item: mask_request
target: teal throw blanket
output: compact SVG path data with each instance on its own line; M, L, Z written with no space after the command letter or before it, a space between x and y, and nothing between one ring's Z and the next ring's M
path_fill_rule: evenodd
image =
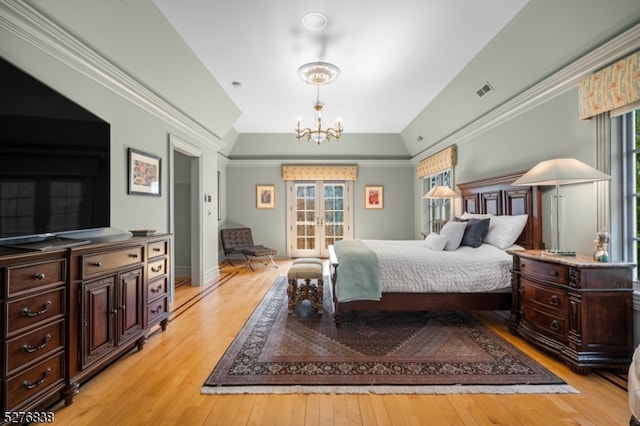
M339 302L345 302L357 300L381 300L381 290L378 261L376 254L370 249L360 240L340 240L335 243L334 247L339 264L337 272L337 284L336 295Z

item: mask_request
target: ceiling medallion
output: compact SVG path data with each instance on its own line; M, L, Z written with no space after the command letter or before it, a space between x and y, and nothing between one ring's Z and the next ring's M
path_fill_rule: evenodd
M305 28L310 30L317 31L321 30L326 27L327 23L327 18L323 15L319 13L309 13L302 18L302 22Z
M305 82L310 84L321 85L328 84L336 80L341 70L335 65L325 62L310 62L299 67L297 72L300 78Z

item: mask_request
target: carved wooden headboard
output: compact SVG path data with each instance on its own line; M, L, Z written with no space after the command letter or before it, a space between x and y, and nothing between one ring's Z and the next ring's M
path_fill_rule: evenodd
M524 230L516 242L516 244L528 249L541 249L545 247L542 238L542 219L541 188L537 186L511 186L513 182L526 172L519 172L465 183L457 185L461 192L462 200L462 210L471 213L488 213L496 215L515 215L528 214L528 219Z

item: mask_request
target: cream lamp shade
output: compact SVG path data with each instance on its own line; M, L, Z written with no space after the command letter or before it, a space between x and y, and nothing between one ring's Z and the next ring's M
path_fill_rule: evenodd
M517 186L525 186L538 185L542 186L583 183L610 179L610 176L584 163L572 158L564 158L543 161L539 163L511 184Z
M447 186L440 185L434 187L426 193L423 197L424 199L435 198L453 198L457 197L457 193Z
M555 186L555 190L551 197L551 225L552 249L547 251L560 255L575 256L575 251L564 249L564 227L566 211L564 204L564 197L559 195L559 185L585 183L610 179L610 176L573 158L562 158L543 161L539 163L511 184L517 186Z

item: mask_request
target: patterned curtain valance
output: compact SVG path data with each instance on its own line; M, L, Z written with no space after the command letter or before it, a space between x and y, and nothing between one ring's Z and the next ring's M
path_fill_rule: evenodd
M625 106L640 100L640 51L629 56L593 74L579 83L580 118L584 119Z
M435 154L420 161L417 166L417 178L423 178L454 167L456 163L456 146L453 145Z
M282 165L282 172L283 180L357 180L357 165Z

